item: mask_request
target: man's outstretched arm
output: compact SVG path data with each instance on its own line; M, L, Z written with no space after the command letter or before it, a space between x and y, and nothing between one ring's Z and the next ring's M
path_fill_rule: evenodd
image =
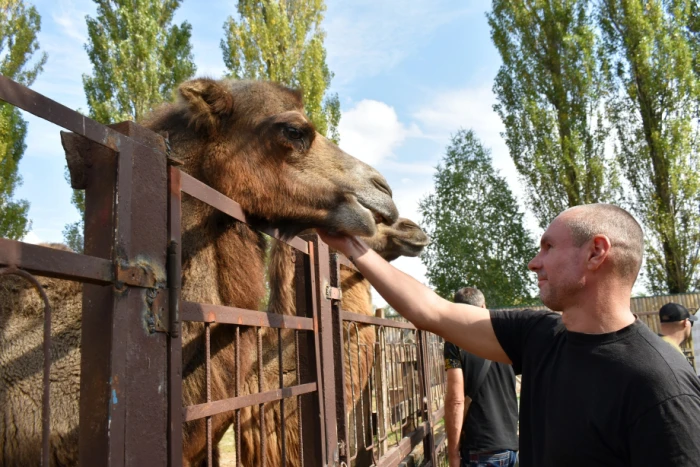
M455 344L466 351L486 359L510 364L511 362L498 341L495 335L488 310L464 304L456 304L443 299L430 289L391 265L370 249L359 239L355 237L330 235L324 232L318 232L322 239L333 248L341 252L352 261L363 275L393 308L417 327L434 333Z

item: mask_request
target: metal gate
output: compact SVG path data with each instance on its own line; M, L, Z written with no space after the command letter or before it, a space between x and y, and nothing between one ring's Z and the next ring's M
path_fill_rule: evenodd
M265 409L276 403L281 409L282 464L287 464L287 456L297 456L303 465L396 465L418 445L423 444L425 466L445 463L445 435L436 440L433 430L443 415L444 377L440 338L398 321L350 313L340 309L339 267L354 267L316 237L284 240L274 231L264 232L296 249L297 317L186 301L180 299L182 233L181 228L182 192L199 200L240 222L248 223L242 208L235 202L177 168L177 161L170 159L166 139L131 122L104 126L0 75L0 99L85 138L83 151L90 155L80 179L72 184L86 190L85 251L79 254L0 238L0 274L22 275L44 294L34 275L83 282L78 440L80 465L182 465L183 423L202 424L209 466L215 460L213 429L220 417L230 417L235 433L237 457L241 452L241 411L252 407L259 412L260 456L265 465L266 422ZM183 324L203 327L205 401L183 407ZM235 383L230 397L212 401L212 333L223 328L233 336ZM45 298L42 458L45 466L51 463L49 381L51 338L51 306ZM263 391L263 333L278 333L279 387ZM297 384L286 386L283 381L281 332L293 332ZM242 393L241 358L249 358L250 352L256 352L258 392ZM298 452L288 452L286 439L285 404L297 404ZM372 348L348 345L361 325L375 328L375 342ZM346 370L354 371L367 386L346 393ZM241 346L241 336L256 342L257 346ZM348 400L354 409L347 413Z

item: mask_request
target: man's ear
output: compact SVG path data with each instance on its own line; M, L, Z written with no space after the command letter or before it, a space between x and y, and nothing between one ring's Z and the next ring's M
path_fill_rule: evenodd
M611 243L609 238L605 235L595 235L592 240L588 258L588 270L596 270L601 267L609 255L611 248Z
M222 117L232 114L234 104L232 94L226 85L221 82L207 78L201 78L184 82L179 86L178 90L181 97L188 107L191 122L194 124L196 129L205 128L211 131L215 131Z

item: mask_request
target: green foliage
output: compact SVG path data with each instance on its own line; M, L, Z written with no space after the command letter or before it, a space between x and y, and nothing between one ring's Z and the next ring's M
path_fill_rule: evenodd
M605 45L604 65L611 87L608 105L609 117L616 131L618 158L632 191L631 206L646 227L647 247L646 278L651 293L682 293L700 289L700 130L697 118L700 83L698 76L697 52L700 48L697 27L698 7L694 1L658 1L604 0L600 7L600 23Z
M0 0L0 74L27 86L31 85L42 70L46 60L46 54L42 53L31 63L35 53L40 49L37 36L41 26L40 16L34 7L20 0ZM28 218L29 203L24 200L13 200L14 191L21 183L21 178L18 174L18 166L26 148L25 142L27 123L21 117L20 111L8 104L0 103L0 238L20 239L29 231L31 224Z
M191 25L185 21L179 26L171 24L175 11L180 5L180 0L95 0L97 7L97 18L86 17L89 39L85 47L93 66L93 76L83 75L83 82L91 117L104 124L127 120L140 120L156 105L169 100L176 85L193 75L196 71L190 45Z
M571 206L612 200L620 188L613 162L606 158L604 148L608 133L602 113L604 86L597 62L595 26L589 12L591 2L583 0L531 0L525 1L493 0L493 10L488 16L493 41L503 60L493 88L499 101L495 108L506 126L505 136L511 157L528 191L529 204L541 227L545 228L557 214Z
M453 138L445 156L435 175L435 192L420 201L420 210L424 219L425 229L432 241L422 256L430 282L441 296L451 299L456 290L465 286L477 287L484 293L489 307L521 305L533 303L534 277L527 271L527 264L537 251L529 232L523 227L523 216L505 179L493 169L489 150L485 149L471 131L460 130Z
M95 0L97 7L97 18L86 17L89 39L85 47L93 66L92 76L82 75L91 118L105 124L126 120L140 121L154 106L171 99L172 92L179 83L193 76L196 70L193 59L190 41L191 25L184 21L180 26L171 24L175 11L180 6L181 0Z
M140 121L156 106L171 99L175 86L193 76L196 70L193 60L191 43L191 25L186 21L179 25L172 25L172 19L182 0L94 0L97 5L97 18L86 17L89 39L85 47L93 67L92 75L83 75L83 84L88 104L90 117L104 124L108 124L127 120ZM84 219L66 226L64 230L64 239L75 251L82 251L82 235ZM84 193L74 192L73 203L84 218Z
M240 79L266 79L302 90L306 113L321 134L326 135L337 143L339 139L337 128L340 118L340 106L337 94L326 95L333 75L326 64L326 54L324 46L325 33L320 26L325 8L323 0L238 0L239 21L230 16L224 25L225 35L221 42L224 61L232 77Z

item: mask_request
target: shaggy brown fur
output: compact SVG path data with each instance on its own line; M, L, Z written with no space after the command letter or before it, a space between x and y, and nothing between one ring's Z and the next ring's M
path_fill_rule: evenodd
M363 349L373 349L375 341L375 328L368 325L345 325L344 336L351 358L345 360L352 362L345 369L346 410L350 413L361 392L367 385L374 357L372 352L368 353ZM290 399L285 402L285 417L282 421L279 404L268 404L265 409L266 453L267 465L282 465L281 448L282 443L280 426L285 423L286 465L300 466L299 447L298 414L296 400ZM399 219L393 226L379 225L377 234L362 239L386 260L391 261L401 256L418 256L428 243L428 238L418 225L407 219ZM271 290L269 311L281 314L295 314L294 270L293 261L294 253L290 246L277 241L272 249L270 265L270 278ZM341 306L343 310L366 315L374 315L371 297L371 285L359 272L342 267L340 272L342 293ZM255 409L250 413L251 419L242 416L242 451L239 455L244 466L261 465L260 448L259 410ZM285 386L296 385L293 334L283 335L283 366L285 374L284 381ZM279 362L276 351L265 354L264 376L266 389L279 388L278 373ZM277 344L277 333L268 333L265 337L265 348L275 349ZM358 341L361 351L361 361L358 368ZM349 377L351 366L353 378Z
M315 131L304 114L300 94L272 83L196 79L180 85L180 102L162 107L144 125L153 131L169 133L174 156L184 162L183 170L240 203L247 215L256 225L278 227L287 236L305 229L318 227L364 235L375 233L375 219L396 220L397 214L387 183L375 170L348 155ZM183 300L257 309L264 295L264 256L266 245L262 235L185 195L182 208ZM3 362L0 374L0 399L3 413L0 417L0 435L5 465L38 465L40 452L41 384L32 370L14 366L33 355L41 345L41 320L31 299L14 281L5 279L3 289L10 292L2 298L0 346ZM52 439L55 465L76 465L80 357L79 353L81 297L80 285L62 285L61 294L51 296L56 318L54 346L61 349L52 362L52 374L57 373L52 400ZM183 405L205 402L203 325L189 322L183 326ZM234 397L234 326L214 325L211 330L212 360L212 400ZM183 465L198 465L206 454L204 420L184 424ZM256 354L245 349L255 349L255 330L241 329L241 377L245 383ZM213 417L213 438L217 443L231 422L231 413ZM257 392L257 387L244 386L243 393Z

